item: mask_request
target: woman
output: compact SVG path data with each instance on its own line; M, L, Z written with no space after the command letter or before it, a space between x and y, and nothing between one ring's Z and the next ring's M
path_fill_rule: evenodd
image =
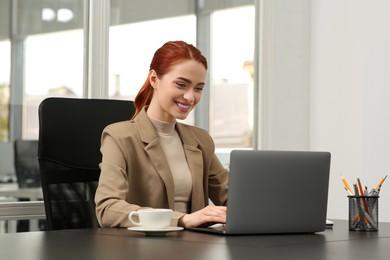
M207 69L207 61L200 51L193 46L181 41L168 42L155 52L146 81L135 99L136 112L132 120L113 124L105 128L102 135L101 151L103 156L101 167L101 175L95 198L97 217L101 227L128 227L132 225L128 219L128 214L142 207L163 208L170 208L174 210L171 226L181 226L187 228L209 225L215 223L226 223L226 211L228 172L220 163L214 152L214 144L209 134L202 129L176 122L176 119L185 119L199 102L204 88ZM215 205L208 205L209 197Z

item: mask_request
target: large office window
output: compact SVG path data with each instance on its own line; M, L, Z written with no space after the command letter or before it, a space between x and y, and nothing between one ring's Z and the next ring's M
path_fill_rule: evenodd
M210 109L200 117L211 119L208 129L215 139L217 147L252 147L253 105L253 61L254 39L254 6L249 4L254 2L247 0L242 0L231 3L213 1L171 0L168 5L162 1L147 0L140 2L117 0L111 2L111 20L109 48L109 98L133 99L146 78L149 65L153 52L165 42L171 40L183 40L195 45L200 42L206 47L206 55L209 61L210 75L208 79L209 97L206 101ZM11 1L1 0L4 14L14 14L8 19L3 17L7 23L2 23L3 27L12 28L12 43L1 40L0 49L2 57L10 57L14 52L13 82L7 82L10 78L10 59L1 59L0 97L2 101L0 117L6 122L2 123L0 135L1 140L7 140L8 128L9 108L20 108L20 114L14 113L16 128L21 128L13 138L36 139L38 134L37 108L39 103L48 96L75 96L79 97L83 95L83 61L85 49L83 24L84 18L84 1L25 0ZM198 34L197 22L199 11L204 10L211 17L208 26L209 34ZM192 115L186 123L196 124ZM16 93L8 106L6 99ZM4 12L9 9L13 12Z
M1 6L9 10L7 21L10 31L8 37L12 39L10 55L8 55L12 70L5 71L11 79L10 84L10 99L8 108L12 119L12 139L38 139L38 105L45 98L49 96L81 96L83 87L83 29L83 0L71 1L40 0L32 1L26 0L8 1L1 1ZM3 63L3 58L0 62Z
M212 89L210 101L212 119L210 123L211 133L218 148L245 148L252 147L253 127L253 105L254 97L253 74L254 42L255 10L254 6L246 6L212 12L211 20L211 73Z
M0 142L8 141L9 131L9 107L10 87L9 89L10 73L10 42L8 41L0 41L0 58L1 56L0 63Z
M110 16L108 64L108 98L133 99L147 77L150 61L155 50L168 40L184 40L199 47L210 62L204 97L198 106L204 108L195 116L195 110L185 122L203 127L211 133L216 143L217 148L251 147L253 135L253 113L252 109L253 91L252 71L254 42L254 0L221 1L179 0L162 1L148 0L141 1L111 0L110 5ZM86 59L88 55L87 42L88 36L83 28L98 29L85 26L91 8L86 9L88 3L82 0L66 1L44 0L0 0L0 97L1 101L0 112L0 151L8 150L8 158L12 156L11 142L16 139L38 139L38 105L45 98L51 96L81 97L86 95ZM7 168L2 167L0 174L8 173L12 167L10 160L6 159Z
M83 89L83 30L78 30L63 31L54 33L40 34L27 37L25 41L25 75L23 125L23 138L28 139L38 139L38 106L43 99L50 96L73 97L81 97Z
M66 1L48 0L0 0L0 151L1 155L0 162L0 181L8 181L9 177L15 174L13 155L13 141L20 139L38 139L38 106L44 98L51 96L81 97L83 91L84 55L84 9L85 1L81 0Z
M9 141L9 109L10 87L11 47L9 31L10 31L9 20L9 9L10 1L0 0L0 144Z

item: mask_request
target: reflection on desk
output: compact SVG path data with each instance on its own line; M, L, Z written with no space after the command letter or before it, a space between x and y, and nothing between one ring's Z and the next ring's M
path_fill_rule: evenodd
M31 260L52 259L114 259L118 260L125 259L221 259L292 259L309 260L328 259L334 260L341 259L370 259L381 260L388 259L390 252L390 223L380 223L379 232L360 232L348 231L348 221L336 220L333 228L316 234L262 235L238 236L222 236L186 231L170 233L163 237L149 237L142 234L124 229L96 229L74 230L45 231L8 234L0 235L0 259L27 259Z

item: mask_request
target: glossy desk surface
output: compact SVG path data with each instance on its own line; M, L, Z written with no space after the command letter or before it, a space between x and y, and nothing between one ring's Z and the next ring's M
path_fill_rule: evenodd
M313 260L330 259L334 260L343 259L371 259L378 260L390 259L390 223L380 223L379 232L364 232L348 231L347 221L336 220L333 228L316 234L264 235L236 236L223 236L185 231L169 233L162 237L153 237L123 229L100 229L78 230L45 231L5 234L0 235L0 259L10 259L14 260L25 259L31 260L72 259L108 259L112 260L133 259L219 259L309 259Z

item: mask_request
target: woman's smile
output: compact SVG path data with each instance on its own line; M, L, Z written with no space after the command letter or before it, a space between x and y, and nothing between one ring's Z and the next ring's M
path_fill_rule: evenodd
M177 105L180 111L186 113L191 109L191 105L179 102L176 102Z

